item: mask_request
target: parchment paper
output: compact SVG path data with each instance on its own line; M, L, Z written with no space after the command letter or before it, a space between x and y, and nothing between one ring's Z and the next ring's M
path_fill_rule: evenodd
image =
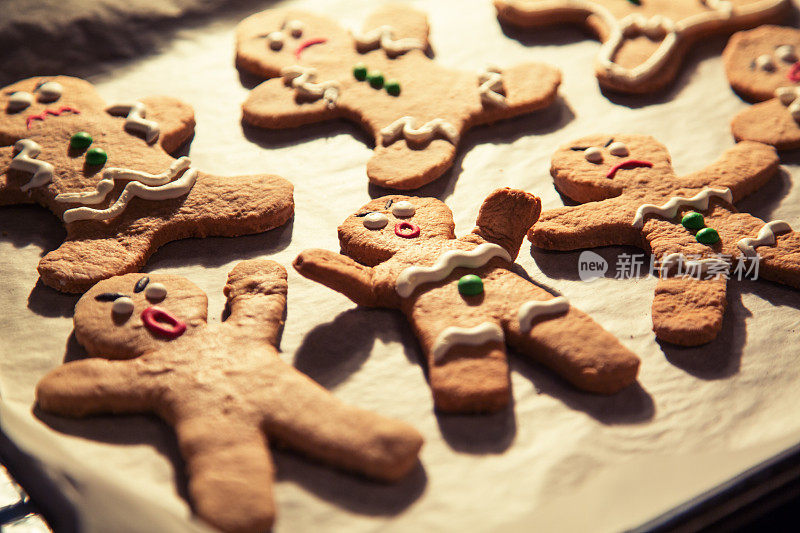
M421 467L398 485L382 485L328 469L286 452L276 451L278 531L485 531L505 529L616 530L638 525L800 440L800 372L796 344L800 323L799 292L767 282L731 282L723 331L718 340L701 348L683 349L654 341L649 312L656 280L647 276L615 280L617 256L639 250L623 248L596 249L612 266L606 277L588 285L577 277L578 253L545 253L525 243L517 263L533 280L563 294L643 358L638 384L610 398L578 392L546 370L511 352L514 405L498 415L472 417L435 415L414 335L399 312L358 308L345 297L295 274L289 265L298 252L311 246L338 250L336 227L348 214L384 191L368 185L364 169L371 152L368 136L346 122L268 133L240 123L240 104L259 80L239 75L233 65L233 28L238 20L271 4L246 1L221 10L219 2L187 2L207 14L185 18L161 13L158 24L142 24L138 35L147 46L126 45L124 32L114 47L128 50L127 59L107 60L103 47L113 32L91 29L104 23L101 15L75 27L87 47L66 45L60 73L81 73L93 82L110 104L159 93L180 97L194 107L198 126L189 154L197 168L222 175L264 172L281 174L295 184L296 216L288 226L257 236L182 241L165 246L147 263L146 272L183 274L209 293L211 321L220 320L224 302L221 291L228 272L239 259L267 256L289 267L288 311L281 345L283 357L346 401L414 424L426 438ZM667 94L645 99L602 95L590 70L599 44L573 28L522 33L500 28L488 0L411 2L429 13L437 60L465 70L537 60L557 65L565 73L560 102L550 110L467 133L453 172L418 192L439 197L453 209L459 235L472 229L481 199L498 186L520 187L541 196L545 209L563 205L548 173L551 153L561 144L593 132L652 134L668 146L679 174L706 166L733 144L728 121L746 105L729 89L719 57L725 39L710 39L693 51L677 83ZM190 518L181 463L171 429L150 416L66 420L33 411L34 385L47 371L84 353L71 335L75 296L60 294L37 283L36 265L41 256L59 245L66 234L56 218L39 207L0 208L0 378L2 429L23 449L38 457L67 497L77 503L87 531L204 530ZM765 219L781 218L800 228L800 159L788 152L780 175L738 206ZM309 0L290 3L325 13L356 30L376 3L350 0ZM23 69L18 56L6 55L10 71L30 70L23 75L50 73L61 54L56 46L40 64L32 53ZM105 16L118 28L126 7Z

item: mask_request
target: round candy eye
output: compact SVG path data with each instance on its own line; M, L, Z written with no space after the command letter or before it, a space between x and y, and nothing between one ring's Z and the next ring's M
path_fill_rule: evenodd
M33 103L34 99L33 95L30 93L22 91L16 91L10 95L8 102L8 106L9 110L16 111L22 110L28 107Z
M134 308L134 304L131 298L126 296L115 299L112 305L112 313L119 315L129 315L133 312Z
M63 91L63 87L60 83L51 81L43 83L35 91L38 95L38 100L42 102L53 102L59 99L62 95Z
M270 48L275 51L282 49L284 42L284 36L283 32L279 31L275 31L268 34L266 38Z
M399 201L392 204L392 214L397 217L410 217L414 215L416 210L415 206L411 202L407 201Z
M380 212L373 212L366 215L363 220L363 225L368 229L375 230L384 228L388 223L388 217L384 214Z
M584 153L585 155L585 159L590 162L595 163L599 163L603 161L603 155L601 149L597 147L591 147L586 149Z
M285 28L291 33L292 37L297 38L301 37L303 33L304 25L301 21L296 20L292 20L287 22Z
M770 72L775 70L775 66L772 59L770 55L765 54L758 57L755 61L756 66L760 69L766 71Z
M629 155L629 151L627 147L624 143L620 142L613 142L609 147L609 152L613 155L619 157L625 157Z
M790 45L783 45L776 48L775 55L782 61L788 63L793 63L797 61L797 57L794 46Z
M149 300L161 300L165 298L167 294L167 289L163 284L156 282L148 284L145 290L145 297Z

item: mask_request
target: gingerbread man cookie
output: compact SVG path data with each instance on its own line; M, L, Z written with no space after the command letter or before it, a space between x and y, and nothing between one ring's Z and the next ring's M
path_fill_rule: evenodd
M728 79L735 91L751 102L760 102L738 114L732 121L732 131L736 141L749 140L770 144L780 150L800 148L800 29L774 26L763 26L752 30L737 33L730 40L723 54Z
M243 119L252 125L272 129L293 127L335 118L346 118L357 122L374 135L375 151L367 166L368 177L373 184L396 189L414 189L433 181L452 166L462 134L471 127L515 116L549 106L554 102L561 79L560 72L550 66L532 63L508 68L490 68L478 74L444 68L428 57L428 27L425 15L406 6L380 7L366 22L363 33L353 35L328 18L301 11L276 9L256 14L242 21L237 30L237 66L259 76L271 78L254 89L243 106Z
M633 245L652 252L660 274L652 309L653 328L658 338L678 345L695 346L714 340L720 331L726 304L727 277L735 260L759 261L759 276L800 289L800 236L787 222L778 220L767 223L749 214L737 212L733 204L764 185L778 170L778 158L773 148L756 142L743 142L726 152L721 159L704 169L682 177L675 176L667 149L651 137L628 135L597 135L583 138L562 147L553 156L551 170L557 190L583 205L560 208L545 212L527 235L535 246L553 250L568 250L611 245Z
M728 33L777 19L789 8L789 0L494 0L500 21L523 28L533 28L562 23L578 23L590 29L603 42L595 67L595 73L602 87L626 93L640 94L658 91L676 78L684 57L692 45L711 34Z
M269 230L287 222L294 210L292 185L281 177L264 175L216 177L195 170L186 156L175 159L169 156L193 134L195 123L192 108L170 97L151 97L127 104L107 107L90 83L76 78L62 77L26 79L0 90L0 198L0 205L40 203L65 221L68 240L41 260L38 269L43 283L65 292L83 292L101 279L138 270L158 247L168 242L186 237L235 236Z
M273 261L253 260L239 263L230 273L224 290L231 315L220 325L207 325L207 296L196 286L180 276L128 274L102 281L89 290L77 303L74 317L76 337L92 356L130 359L116 360L95 357L67 363L41 379L36 392L39 407L48 412L75 418L104 413L153 413L174 427L188 475L189 495L197 515L212 525L226 532L267 531L273 524L275 513L272 491L273 468L268 447L268 439L322 462L381 480L394 481L404 476L416 465L423 438L410 425L343 404L319 385L281 360L276 346L282 325L287 293L286 270Z
M373 200L343 222L338 231L343 255L323 250L308 250L299 255L293 264L299 273L343 293L359 305L400 309L410 321L425 354L435 405L441 412L494 412L506 406L510 396L509 370L505 352L506 342L517 352L547 366L580 389L607 394L614 393L635 381L640 360L585 314L571 306L565 297L556 297L510 270L528 228L536 221L540 211L540 199L521 191L499 188L483 202L474 231L456 240L452 214L443 202L432 198L389 196Z

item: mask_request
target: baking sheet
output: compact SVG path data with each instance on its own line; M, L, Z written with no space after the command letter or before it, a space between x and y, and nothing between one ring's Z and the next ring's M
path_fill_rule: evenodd
M412 423L426 437L421 466L398 485L382 485L327 469L286 452L276 452L278 521L275 531L492 530L499 529L619 530L640 524L799 441L800 368L795 341L800 325L798 292L767 282L731 282L722 335L710 345L688 350L656 342L651 330L650 311L654 278L614 279L619 254L640 253L627 247L594 250L611 263L606 277L589 284L578 279L578 253L533 252L525 242L517 262L531 278L563 294L643 358L638 384L610 398L577 392L548 371L511 353L514 404L502 414L475 417L435 415L413 333L399 312L356 308L348 299L289 270L288 311L281 346L285 358L343 400ZM336 225L366 201L387 192L368 185L364 169L371 152L368 136L344 121L268 133L240 123L240 104L258 80L233 68L233 28L238 20L275 3L169 2L152 14L148 2L103 1L93 8L68 5L72 26L81 46L65 45L64 61L54 49L40 62L38 47L22 58L16 52L3 57L5 82L34 74L77 73L91 80L110 104L156 94L175 95L195 107L198 126L188 154L197 168L224 176L260 172L281 174L295 184L296 218L284 228L256 236L181 241L164 246L148 263L145 271L185 275L209 293L211 321L221 320L226 273L242 258L267 257L288 266L300 250L315 247L337 250ZM645 99L601 94L590 69L599 45L574 28L521 32L500 28L489 1L440 0L409 3L429 13L436 60L450 67L476 70L538 59L560 67L565 75L559 103L549 110L466 133L454 170L417 193L438 196L454 210L458 235L471 231L481 200L497 186L519 187L541 196L545 209L563 205L549 175L550 154L561 144L592 132L653 134L670 149L678 173L685 174L710 163L733 144L727 124L745 105L728 87L719 56L726 40L710 38L692 53L678 81L667 94ZM37 283L36 265L41 256L58 246L66 234L57 219L39 207L0 208L0 423L5 434L39 459L67 497L76 502L88 531L205 530L190 515L181 463L170 427L144 416L66 420L33 411L34 385L49 369L84 353L72 336L71 311L78 297L58 293ZM780 175L738 206L765 219L783 219L800 226L800 158L789 152ZM356 30L378 2L309 0L283 2L327 14ZM54 3L44 21L9 27L61 36ZM137 21L135 36L120 30L128 19ZM91 9L91 16L75 16L80 8Z

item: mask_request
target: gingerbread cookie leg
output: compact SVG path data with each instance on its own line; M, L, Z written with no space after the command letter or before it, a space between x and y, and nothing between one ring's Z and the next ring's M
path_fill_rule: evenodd
M733 134L736 141L755 141L773 146L779 150L790 150L800 148L800 126L790 113L786 111L786 107L777 98L764 102L758 103L746 109L735 116L731 124Z
M697 346L714 340L720 332L726 305L726 295L727 281L723 276L708 280L686 276L680 277L664 277L658 281L652 306L653 329L658 339L682 346Z
M459 138L458 129L449 124L443 131L447 139L434 139L427 142L413 143L403 139L388 141L388 137L376 140L376 147L373 155L367 163L367 175L372 184L392 189L405 190L418 188L436 179L452 166L455 159L457 145ZM430 129L425 125L416 124L409 127L415 130ZM393 128L402 131L405 123L396 123Z
M733 202L737 202L763 186L778 170L780 160L774 147L757 142L741 142L724 153L718 160L702 170L690 174L680 179L685 186L694 188L708 186L719 188L729 188L732 194Z

